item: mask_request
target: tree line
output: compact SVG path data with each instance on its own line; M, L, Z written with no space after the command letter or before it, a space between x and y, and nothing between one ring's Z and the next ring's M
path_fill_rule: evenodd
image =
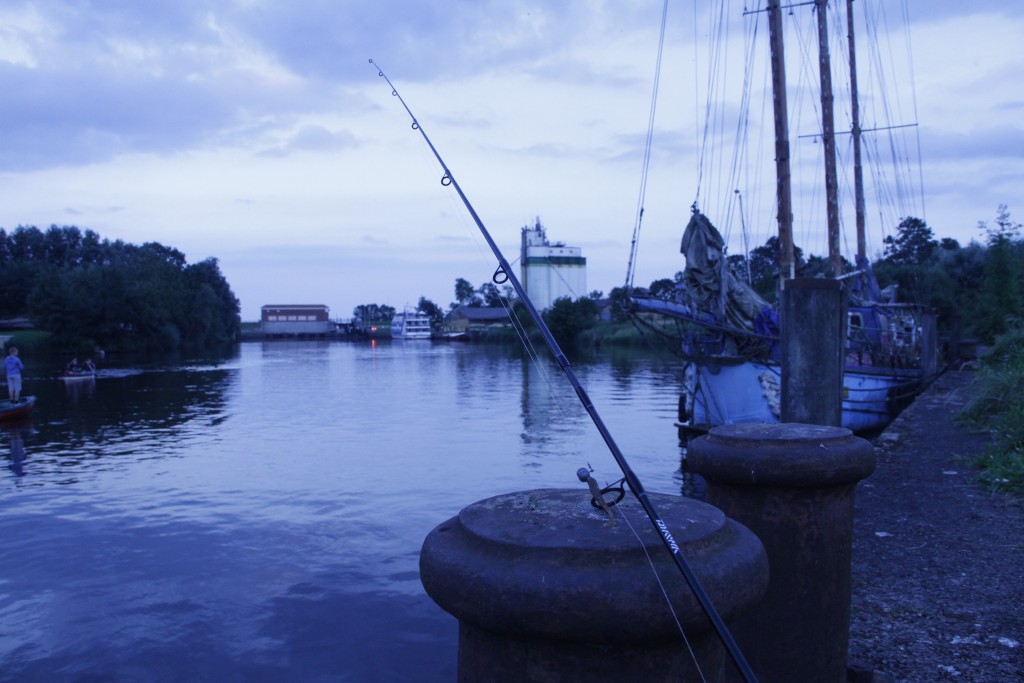
M1022 225L1012 221L1007 205L999 205L994 224L979 220L978 229L982 242L972 241L963 248L953 239L935 240L931 230L923 220L913 218L902 221L896 235L886 240L885 257L874 267L881 283L898 285L901 299L926 305L938 311L940 321L959 319L965 333L989 343L1019 324L1024 313L1024 241L1019 239Z
M9 233L0 227L0 318L28 317L37 328L51 332L53 346L66 349L153 350L203 349L237 341L240 337L240 305L213 257L190 265L180 250L154 242L139 245L105 239L94 231L73 226L50 226L45 232L33 226L20 226Z

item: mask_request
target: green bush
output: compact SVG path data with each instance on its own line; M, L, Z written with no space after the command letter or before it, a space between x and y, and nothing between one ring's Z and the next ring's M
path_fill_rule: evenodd
M1009 492L1019 496L1024 494L1024 327L1018 321L1008 332L998 338L990 351L984 356L972 386L972 397L960 416L967 422L991 431L993 438L993 445L973 461L980 470L979 479L995 491Z
M555 300L550 308L543 313L543 317L552 334L562 347L574 347L582 333L592 328L595 324L598 312L596 303L590 298L582 297L574 301L568 297L563 297Z

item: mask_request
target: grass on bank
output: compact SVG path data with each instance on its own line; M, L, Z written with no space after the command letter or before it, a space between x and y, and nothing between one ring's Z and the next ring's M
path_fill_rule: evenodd
M1010 493L1018 497L1024 496L1024 325L1018 323L1008 332L997 339L993 347L983 356L971 388L971 399L961 414L961 419L974 426L990 431L993 436L993 444L982 454L974 458L973 464L980 469L978 478L993 491Z
M668 352L667 343L651 331L642 331L629 321L618 322L596 321L593 325L581 331L571 339L566 339L553 330L556 340L564 350L586 350L606 347L644 349L660 352ZM482 333L478 339L483 342L517 344L521 343L521 333L512 325L504 325L491 328ZM527 334L534 345L543 348L544 342L542 335L534 325L530 324Z
M19 351L23 353L44 353L50 351L52 334L46 331L34 329L13 329L9 330L0 330L0 336L10 336L11 338L4 344L3 352L5 356L8 349L12 346L19 348Z

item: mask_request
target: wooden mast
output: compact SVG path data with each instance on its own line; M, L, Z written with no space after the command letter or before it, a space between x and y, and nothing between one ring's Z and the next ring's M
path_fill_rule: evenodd
M857 75L855 52L853 0L847 0L847 15L851 100L852 133L854 165L855 214L856 218L857 251L858 261L867 260L866 247L865 204L861 151L861 130L859 116L859 109Z
M795 277L795 264L792 226L793 222L791 192L790 154L786 92L786 85L780 0L768 0L769 32L773 94L773 101L775 132L775 153L777 180L778 227L780 276L780 287L787 280Z
M821 91L822 119L822 129L826 182L827 231L830 264L835 277L842 275L843 269L840 246L839 231L838 188L834 125L832 85L827 25L827 0L815 0L817 15L819 46L819 64Z

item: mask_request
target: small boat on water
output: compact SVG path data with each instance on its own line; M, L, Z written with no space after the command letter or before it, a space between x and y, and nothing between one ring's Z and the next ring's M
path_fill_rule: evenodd
M94 380L96 376L96 372L93 370L80 370L76 371L65 371L58 375L58 379L64 381L83 381Z
M36 401L36 396L28 396L21 398L16 404L6 399L0 401L0 421L12 421L25 418L30 415Z
M391 329L392 337L398 339L431 339L431 321L429 316L413 311L407 311L397 313L392 319L391 324Z

